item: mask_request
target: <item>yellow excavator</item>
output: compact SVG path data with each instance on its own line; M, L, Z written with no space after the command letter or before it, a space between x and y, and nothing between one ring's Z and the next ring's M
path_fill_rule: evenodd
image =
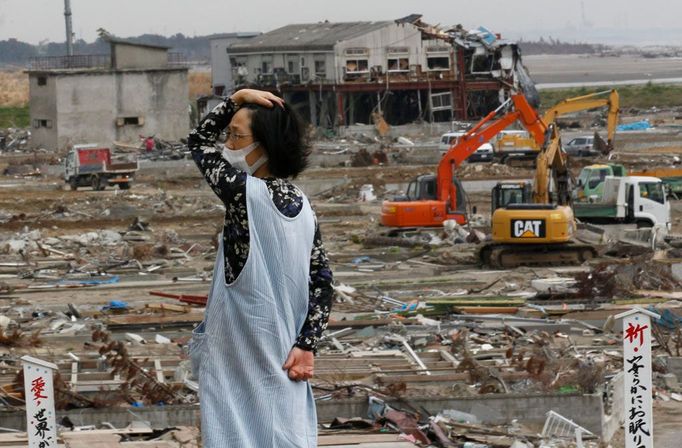
M555 124L557 119L562 115L576 112L604 107L608 106L607 125L607 138L606 145L597 148L605 155L613 150L614 140L618 120L619 108L619 95L616 89L611 89L571 98L565 99L555 105L545 112L542 118L546 125ZM596 143L600 139L595 139Z
M485 244L479 252L481 262L494 268L511 268L523 265L538 265L571 264L581 263L596 256L596 250L592 246L574 242L576 223L570 203L570 178L566 155L562 149L560 136L555 123L546 127L545 141L536 160L536 171L533 186L526 182L506 182L498 183L492 192L491 208L492 212L492 242Z
M556 124L556 120L563 115L586 110L607 107L607 139L605 143L595 132L595 149L605 155L612 151L613 147L619 112L619 95L617 90L613 89L570 98L564 99L546 111L542 117L542 121L547 125ZM541 149L532 138L526 136L520 131L511 131L502 135L496 142L496 153L503 163L509 162L516 159L527 160L536 158Z

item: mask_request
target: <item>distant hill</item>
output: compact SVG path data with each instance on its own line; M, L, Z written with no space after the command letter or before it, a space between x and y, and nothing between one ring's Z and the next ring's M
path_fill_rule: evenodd
M189 37L179 33L169 37L152 34L147 34L127 39L135 42L167 46L171 47L171 51L183 53L189 61L201 61L210 62L210 47L209 42L216 34L204 36ZM6 65L25 66L30 57L45 56L61 56L66 54L65 43L49 43L42 45L34 45L13 39L0 41L0 66ZM542 38L537 41L518 41L523 54L593 54L601 52L609 48L603 45L564 42L550 38L546 39ZM82 40L74 41L74 54L109 54L109 46L107 42L100 38L90 44Z
M180 33L169 37L148 34L126 39L135 42L167 46L172 48L169 51L183 53L189 61L210 61L210 49L209 40L216 35L212 35L193 37L188 37ZM66 43L49 43L42 45L34 45L13 39L0 41L0 65L13 65L24 66L31 57L46 56L61 56L66 54ZM74 41L74 54L108 54L110 50L109 44L100 37L95 41L89 44L83 40Z

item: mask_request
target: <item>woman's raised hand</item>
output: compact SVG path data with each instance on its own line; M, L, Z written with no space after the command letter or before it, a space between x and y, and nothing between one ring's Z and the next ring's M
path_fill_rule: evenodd
M253 89L242 89L235 92L230 98L238 105L248 104L247 103L260 105L268 108L272 107L276 104L283 108L284 104L284 100L270 92Z

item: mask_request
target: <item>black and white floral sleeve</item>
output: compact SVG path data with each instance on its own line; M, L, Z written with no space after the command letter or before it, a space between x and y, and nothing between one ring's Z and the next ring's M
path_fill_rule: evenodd
M211 112L204 117L196 128L190 132L188 139L188 146L194 160L211 188L224 204L226 209L224 220L223 237L224 261L224 277L227 284L234 282L245 264L248 256L249 246L249 231L246 200L246 184L247 174L229 164L222 155L222 149L217 147L216 143L219 136L227 126L238 109L237 105L232 100L228 99L214 108Z
M240 195L245 205L244 195L246 186L246 173L232 166L222 155L222 149L217 147L216 143L219 136L225 129L238 109L237 105L232 100L228 99L216 107L202 119L197 128L191 131L188 137L188 146L195 162L204 176L214 193L225 203L233 201L235 196Z
M313 248L311 253L310 274L308 314L295 345L300 348L310 351L316 351L318 343L324 331L327 327L333 298L333 277L326 251L323 244L318 222L316 222Z

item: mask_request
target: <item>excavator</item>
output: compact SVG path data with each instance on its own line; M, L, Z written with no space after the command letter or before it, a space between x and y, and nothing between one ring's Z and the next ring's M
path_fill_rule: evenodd
M523 265L574 264L583 262L597 256L596 250L590 245L575 243L573 239L576 228L576 223L570 203L570 177L566 155L561 147L560 135L555 124L550 124L546 128L546 139L536 160L536 172L532 187L528 182L501 182L493 189L491 202L492 216L492 242L485 244L479 252L480 261L484 264L498 268L511 268ZM539 120L543 127L545 121Z
M436 175L427 175L419 176L409 184L406 195L396 197L382 204L381 225L389 227L407 228L414 227L440 227L445 220L454 220L460 224L467 223L466 198L460 182L455 176L456 169L483 144L513 123L519 121L533 136L539 147L544 143L547 128L522 93L516 93L496 109L483 118L480 122L460 138L445 154L439 163ZM496 118L501 112L505 112L501 117Z
M543 116L543 121L548 125L556 123L556 119L562 115L575 112L608 106L607 127L607 138L606 145L598 148L604 155L608 155L613 149L615 133L618 121L619 107L619 95L616 89L612 89L576 97L565 99L555 105L545 112ZM595 139L596 143L602 139Z
M619 95L617 90L613 89L570 98L564 99L546 111L542 117L543 122L548 125L555 124L557 119L563 115L576 112L604 107L608 107L607 128L607 138L606 142L595 132L595 149L599 150L602 154L607 155L613 150L614 140L619 111ZM541 148L541 144L536 144L534 140L513 132L499 138L496 143L497 153L503 164L519 158L524 159L529 156L535 159Z

